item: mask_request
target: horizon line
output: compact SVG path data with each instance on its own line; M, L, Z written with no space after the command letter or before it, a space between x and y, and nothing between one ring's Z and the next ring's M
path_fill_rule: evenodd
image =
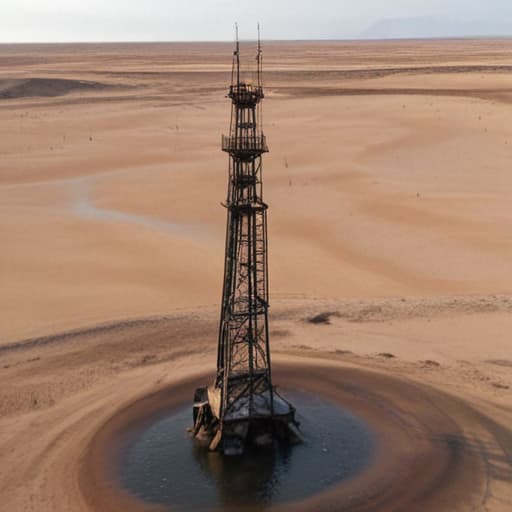
M384 42L408 41L463 40L495 40L512 39L512 34L476 34L474 35L440 36L394 37L384 38L361 37L359 38L316 38L262 39L262 42L278 43L281 42ZM190 39L174 40L159 40L141 39L139 40L77 40L55 41L0 41L0 45L38 45L81 44L85 45L90 44L171 44L181 43L198 44L204 43L211 44L219 43L217 44L233 43L234 40L223 39L199 40ZM240 42L256 42L258 39L241 39Z

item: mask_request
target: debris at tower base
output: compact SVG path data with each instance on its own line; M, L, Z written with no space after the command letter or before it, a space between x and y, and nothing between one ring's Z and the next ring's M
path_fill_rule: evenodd
M299 424L295 417L295 408L286 400L277 393L275 389L251 396L236 402L236 409L230 409L229 413L224 415L223 421L220 420L221 414L221 389L212 386L197 388L194 398L193 416L194 422L193 435L200 443L212 451L219 451L229 456L242 454L247 445L260 446L267 446L272 444L276 441L291 444L302 442L302 437L298 428ZM252 405L248 402L252 398Z

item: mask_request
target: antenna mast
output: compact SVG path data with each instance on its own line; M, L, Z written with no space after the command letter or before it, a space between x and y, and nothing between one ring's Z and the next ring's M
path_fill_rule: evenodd
M239 34L238 23L235 23L236 37L236 53L235 51L236 56L236 60L237 78L237 85L241 84L240 83L240 51Z
M258 87L262 88L262 52L261 43L260 24L258 23L257 27L258 35L257 66L257 77Z

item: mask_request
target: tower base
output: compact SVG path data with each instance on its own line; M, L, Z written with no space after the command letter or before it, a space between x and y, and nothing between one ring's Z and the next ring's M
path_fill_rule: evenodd
M274 390L272 395L273 399L273 415L267 405L269 401L269 393L252 395L254 415L250 416L248 404L241 398L236 410L225 416L224 421L220 421L220 389L212 387L197 388L194 397L193 414L194 424L192 431L195 438L211 451L219 451L227 455L241 455L248 444L259 446L271 445L275 440L292 444L302 442L302 437L298 428L299 424L295 417L295 408Z

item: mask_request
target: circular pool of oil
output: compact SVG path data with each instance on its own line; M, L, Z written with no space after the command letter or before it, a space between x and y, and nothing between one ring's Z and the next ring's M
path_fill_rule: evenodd
M289 446L276 443L271 447L249 449L240 457L227 457L217 453L210 453L195 442L186 431L191 425L191 407L188 403L167 416L159 418L132 437L122 453L120 468L121 483L131 494L148 503L160 505L178 511L264 510L273 505L305 499L357 475L370 465L375 448L374 436L365 423L347 410L317 396L299 391L287 391L285 395L296 408L304 443Z

